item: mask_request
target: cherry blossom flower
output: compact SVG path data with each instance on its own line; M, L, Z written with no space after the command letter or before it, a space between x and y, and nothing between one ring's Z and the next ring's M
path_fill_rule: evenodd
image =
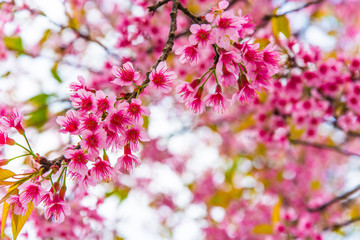
M8 145L14 145L15 143L16 142L12 139L8 137L7 133L0 130L0 146L5 145L5 144Z
M148 107L142 106L142 102L140 99L132 98L130 104L128 102L124 102L119 105L119 108L124 109L126 109L126 114L134 120L134 123L137 123L142 124L143 122L142 116L145 115L145 116L149 116L150 115L150 111Z
M74 149L76 150L71 149L67 149L64 153L65 158L66 158L71 160L68 165L68 170L74 172L76 172L84 176L87 174L88 170L87 163L90 159L90 156L82 150L80 149Z
M216 112L221 113L231 104L231 101L223 96L221 91L221 87L218 85L217 85L215 93L207 96L204 100L204 104L208 106L212 106Z
M109 94L109 96L106 96L106 95L103 91L99 90L97 91L96 91L95 95L96 109L97 107L95 114L100 115L104 113L104 112L114 108L114 105L116 101L116 96L113 94Z
M77 94L70 97L71 102L72 100L72 104L75 108L79 108L79 111L82 112L94 111L96 108L95 99L95 95L91 92L86 91L82 89L81 89L76 92Z
M140 79L140 73L134 69L134 68L131 62L127 62L121 67L114 66L112 70L112 72L116 78L116 79L112 81L115 84L122 86L128 86L134 83L136 84Z
M222 0L224 1L220 1L217 6L212 8L211 12L207 14L206 15L205 17L208 22L213 22L215 18L216 18L222 14L227 7L228 7L229 3L228 1Z
M183 83L179 85L176 89L176 90L180 96L180 100L183 102L187 101L195 92L196 88L200 85L201 81L201 79L196 79L189 83Z
M146 133L142 127L138 125L134 125L134 126L125 131L125 133L121 136L121 140L124 144L125 145L129 145L131 150L136 151L138 150L138 145L139 141L148 141L150 140Z
M19 195L11 195L6 201L11 205L13 206L13 212L17 215L25 215L27 210L27 205L23 205L20 200L19 197Z
M204 48L205 47L209 44L211 44L215 43L215 39L213 35L211 33L211 25L207 24L202 24L201 26L197 24L193 24L190 28L190 32L193 34L189 37L189 40L190 44L194 45L198 45L200 48Z
M23 190L20 194L19 199L19 200L23 206L27 206L27 204L31 201L33 202L36 207L40 202L43 194L43 190L40 185L29 182L26 182L25 184L21 186Z
M186 102L185 106L195 113L200 114L204 112L205 108L205 106L201 98L203 91L203 87L200 87L194 97L187 102Z
M185 62L190 62L190 65L193 66L197 65L199 61L199 54L196 46L192 45L186 45L176 49L175 53L176 55L180 55L180 59L179 59L182 64L187 63Z
M99 129L99 117L96 115L92 113L85 115L80 118L81 121L81 125L80 130L82 132L86 130L89 130L93 132L98 129Z
M54 199L50 205L46 206L44 215L46 219L50 220L49 219L51 218L54 222L61 223L65 220L65 215L70 215L71 211L70 207L66 202L62 200L56 195L55 197L54 195Z
M0 117L0 123L3 130L8 130L11 128L15 128L20 134L24 134L24 130L21 124L22 119L24 114L19 112L16 108L13 108L12 112L6 116Z
M174 72L168 71L166 62L162 61L163 62L160 62L156 69L153 69L149 77L150 81L149 86L150 88L158 90L161 92L165 93L169 93L171 90L171 84L174 80L176 78L176 74Z
M70 110L66 112L66 116L58 116L56 120L56 121L59 125L63 127L64 128L60 130L60 132L65 133L70 133L74 135L75 135L79 134L80 130L79 128L80 124L80 121L77 112L74 110Z
M99 129L94 132L88 131L90 130L85 130L82 134L83 138L80 142L81 147L84 149L89 150L87 151L91 154L89 155L98 155L99 151L99 149L107 147L106 146L106 133L103 129Z
M116 177L114 170L110 165L110 163L99 158L95 161L95 162L93 166L90 171L90 176L98 183L104 180L110 180Z
M132 123L132 119L130 118L122 107L120 110L115 111L110 111L108 116L107 117L107 121L109 129L117 133L122 132L125 130L126 126L130 125Z
M131 171L132 169L140 164L140 161L138 157L132 154L131 150L130 145L126 145L124 148L124 155L118 158L117 162L114 167L116 169L120 171Z

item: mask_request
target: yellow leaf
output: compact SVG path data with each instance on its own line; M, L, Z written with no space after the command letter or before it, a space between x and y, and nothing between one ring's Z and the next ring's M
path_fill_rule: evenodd
M0 204L7 200L10 196L10 195L15 194L17 193L18 189L17 190L18 184L14 184L13 186L9 187L9 188L6 195L0 200Z
M18 218L19 216L15 214L14 213L13 211L12 214L12 232L14 240L16 239L15 236L16 235L17 237L17 235L16 231L17 233Z
M278 201L275 205L273 209L272 216L272 224L274 227L276 223L277 224L280 220L280 211L282 203L281 199L280 197Z
M26 213L24 216L20 215L18 215L16 230L15 235L13 230L13 239L16 240L16 239L18 235L22 229L24 225L30 216L33 210L34 206L35 205L31 202L29 202Z
M276 17L272 17L271 19L273 34L276 39L278 39L279 33L283 33L285 37L289 38L291 34L291 30L290 27L289 22L285 15L283 15ZM276 11L275 9L275 15L276 13L277 9Z
M4 238L4 233L5 225L7 218L10 207L10 203L9 205L6 201L3 206L2 218L1 233L1 238Z
M262 224L255 226L253 230L253 233L258 234L272 234L272 226L269 224Z
M11 177L16 175L15 173L9 170L5 169L0 169L0 181L3 181Z

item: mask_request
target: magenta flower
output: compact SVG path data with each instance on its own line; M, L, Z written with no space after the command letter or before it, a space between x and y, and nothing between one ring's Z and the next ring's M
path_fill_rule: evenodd
M196 79L189 83L186 82L180 85L176 88L177 93L180 95L180 100L183 102L187 101L191 96L195 94L195 92L196 88L200 85L201 81L200 79Z
M86 115L82 117L81 118L81 126L80 130L81 132L87 130L89 130L93 132L98 129L99 129L99 117L96 115L92 113Z
M206 47L208 44L212 44L215 43L215 39L213 35L211 33L211 26L207 24L202 24L201 26L197 24L193 24L190 28L190 32L193 34L189 37L189 41L191 45L197 45L202 48Z
M76 149L77 150L67 149L64 153L65 158L69 159L71 160L69 164L68 165L68 170L74 172L76 172L84 176L87 174L88 170L87 163L90 159L90 156L87 154L82 150Z
M72 104L75 108L79 108L79 111L85 112L92 111L96 109L95 99L95 95L91 92L86 91L82 89L81 89L77 91L76 94L70 97Z
M207 14L206 15L205 17L208 22L213 22L215 18L221 15L228 6L229 4L229 2L224 0L222 1L220 1L217 6L212 8L211 12Z
M6 116L2 116L0 119L0 125L5 129L3 130L7 130L11 128L15 128L20 134L24 134L24 130L21 124L22 119L24 114L19 112L16 108L13 108L12 112Z
M216 112L221 113L223 113L226 108L231 104L231 101L223 96L221 91L221 87L218 85L217 85L215 93L207 96L204 100L204 104L208 106L212 106Z
M134 120L134 123L138 123L141 124L143 123L143 119L142 117L143 115L148 116L150 115L150 111L147 107L143 106L141 106L142 103L140 99L137 99L133 98L130 103L130 105L128 102L124 102L119 105L119 109L120 108L126 109L126 114Z
M47 220L48 218L48 221L51 217L53 221L59 223L63 222L65 219L65 215L70 215L71 211L70 207L65 201L61 200L60 199L57 195L56 197L55 195L54 200L50 205L46 207L44 215Z
M114 149L122 147L119 135L115 132L110 129L108 125L109 125L109 122L105 122L102 126L106 133L106 146L108 147L112 147Z
M77 135L79 132L79 127L80 123L79 118L77 115L77 112L73 110L70 110L66 112L66 116L61 116L57 117L56 121L59 125L63 127L64 128L59 131L65 133L70 133L74 135Z
M14 145L15 143L16 142L12 139L8 137L7 133L0 130L0 146L7 144L8 145Z
M140 164L140 162L139 158L133 155L131 151L131 149L129 145L126 145L124 148L124 155L118 158L117 162L114 167L116 169L120 171L131 171L132 169Z
M201 99L202 94L203 90L203 87L200 87L195 95L192 100L190 100L185 104L187 108L188 108L195 113L196 113L200 114L204 112L205 108L205 105L204 105L202 100Z
M29 182L28 182L21 186L24 190L20 193L19 200L23 206L27 206L27 204L31 201L33 201L34 205L36 206L40 203L42 195L43 195L43 190L40 185Z
M121 139L124 144L125 145L129 145L131 150L136 151L138 150L138 145L139 141L145 142L150 140L146 133L142 127L138 125L134 125L134 127L132 127L125 131L124 135L121 136Z
M164 93L169 93L171 90L171 84L174 80L176 78L176 74L172 71L168 71L166 62L162 61L163 62L160 62L156 69L153 69L149 77L150 81L149 86L150 87Z
M111 82L113 83L122 86L128 86L132 84L133 83L137 83L140 78L140 73L134 69L134 68L131 62L127 62L121 67L114 66L112 70L113 75L117 78Z
M105 148L106 146L106 133L103 129L99 129L94 132L88 131L90 130L85 130L82 134L83 139L80 142L80 144L83 149L87 149L91 156L92 155L98 155L99 151L99 149Z
M17 215L25 215L27 210L27 205L23 206L19 198L19 195L11 195L6 201L11 205L13 206L13 212Z
M280 58L279 53L276 52L275 47L273 44L268 44L263 50L263 60L267 67L269 72L269 76L270 74L271 76L275 74L279 71L279 65L278 67L279 60Z
M104 161L99 158L98 158L90 171L90 176L98 183L104 180L110 180L116 177L114 170L110 165L110 163L106 161Z
M104 113L106 111L108 111L113 108L116 101L116 96L113 94L108 95L110 96L106 96L106 95L103 91L99 90L97 90L95 95L96 109L97 107L95 114L100 115Z
M107 120L109 129L117 133L122 132L125 130L126 126L130 125L132 122L131 118L125 112L122 107L120 110L116 111L110 111L108 117L107 115Z
M176 55L180 55L180 59L179 59L182 64L187 63L185 62L190 62L190 65L193 66L197 65L199 60L199 54L196 46L192 45L186 45L177 49L175 52Z

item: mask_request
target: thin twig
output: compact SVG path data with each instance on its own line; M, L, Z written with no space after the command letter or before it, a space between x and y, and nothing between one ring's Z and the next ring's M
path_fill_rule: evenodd
M358 186L350 191L347 192L334 198L331 200L315 208L308 208L306 209L310 212L317 212L325 210L327 208L333 204L337 203L338 202L346 199L352 195L353 194L360 190L360 185L358 185Z
M348 225L349 225L358 221L360 221L360 217L356 217L341 223L335 224L331 226L326 227L322 230L326 231L331 230L336 230Z
M177 12L179 4L179 0L172 0L173 4L171 9L170 16L171 21L170 22L170 27L167 41L165 46L162 51L161 55L156 62L150 69L146 74L146 76L144 80L137 90L136 90L131 93L127 94L126 99L129 101L134 98L142 92L150 81L149 76L153 69L156 69L160 62L165 61L172 50L172 48L174 44L175 36L175 32L177 28Z
M360 154L356 153L343 149L339 148L335 146L325 145L326 144L308 142L303 140L297 139L289 139L289 141L293 144L308 146L317 148L321 149L325 149L334 151L339 153L343 155L350 156L356 156L360 157Z
M164 0L157 2L155 5L151 6L148 7L149 12L152 12L154 14L157 9L163 5L167 4L170 0Z

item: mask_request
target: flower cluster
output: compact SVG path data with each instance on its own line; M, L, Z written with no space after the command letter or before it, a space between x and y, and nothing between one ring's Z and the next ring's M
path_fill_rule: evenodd
M206 106L212 106L216 112L223 112L231 101L249 102L257 97L257 92L269 86L271 77L278 72L279 55L272 44L267 45L265 48L261 49L259 44L254 43L250 40L246 39L254 32L254 26L250 21L249 16L241 16L241 11L236 15L230 10L226 10L229 4L227 1L222 1L205 16L207 23L197 24L191 25L190 30L191 34L189 38L190 45L186 45L178 48L175 52L180 58L180 63L188 63L192 66L198 65L200 61L201 52L207 52L211 47L215 51L214 64L204 75L190 83L186 82L182 84L178 87L178 92L182 101L185 101L188 108L196 113L202 113ZM205 86L212 75L215 81L211 81Z

